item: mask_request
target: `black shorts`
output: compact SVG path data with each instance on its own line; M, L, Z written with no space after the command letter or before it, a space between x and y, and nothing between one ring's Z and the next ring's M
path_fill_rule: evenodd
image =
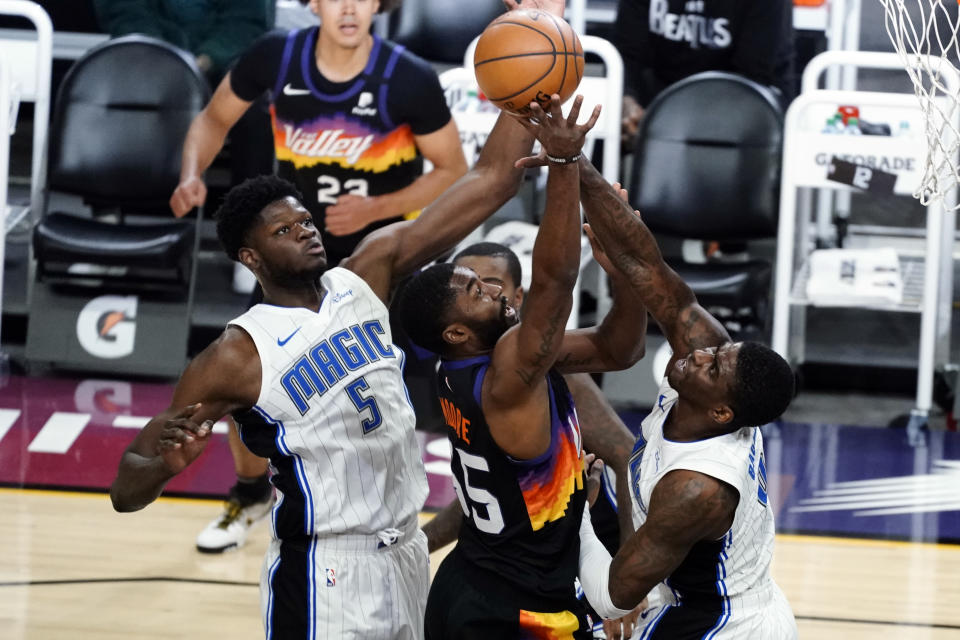
M574 586L570 584L570 599L565 602L558 601L546 602L521 592L514 586L466 563L455 547L441 564L433 580L428 597L425 616L425 640L508 640L518 638L571 637L577 640L588 640L593 637L584 607L575 597Z

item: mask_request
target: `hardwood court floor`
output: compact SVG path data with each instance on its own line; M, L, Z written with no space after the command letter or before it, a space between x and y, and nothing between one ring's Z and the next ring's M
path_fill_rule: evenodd
M6 640L114 638L218 638L240 640L262 638L258 593L260 567L268 536L268 526L260 524L244 549L211 557L193 551L194 536L219 510L218 502L165 498L136 514L115 514L106 495L0 489L0 636ZM799 622L800 638L858 640L862 639L943 640L960 636L960 547L800 536L779 536L773 573L791 601Z

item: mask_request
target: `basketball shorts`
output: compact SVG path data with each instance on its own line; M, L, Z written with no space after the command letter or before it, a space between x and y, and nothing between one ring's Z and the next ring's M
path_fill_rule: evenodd
M261 611L267 640L369 639L418 640L423 637L423 619L429 585L429 561L426 538L415 521L403 530L390 529L373 536L349 535L314 538L305 537L301 540L272 540L268 548L261 574Z
M576 598L571 584L569 602L538 602L501 579L465 562L455 547L441 564L434 577L427 603L425 625L425 640L504 640L549 638L555 640L590 640L593 636L582 605Z
M705 638L712 640L796 640L798 636L797 626L790 606L779 586L771 580L768 586L733 598L725 599L720 607L714 609L684 605L677 606L669 591L661 586L649 596L651 604L659 600L659 604L644 611L630 640L689 640Z

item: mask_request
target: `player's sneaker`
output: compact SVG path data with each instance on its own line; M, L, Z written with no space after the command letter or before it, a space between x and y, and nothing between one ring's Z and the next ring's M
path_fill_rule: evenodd
M271 490L269 498L263 501L251 503L245 506L232 494L224 504L224 511L220 516L209 523L200 533L197 537L196 544L198 551L206 553L220 553L229 549L241 547L245 542L249 531L255 523L269 514L275 502L275 496Z

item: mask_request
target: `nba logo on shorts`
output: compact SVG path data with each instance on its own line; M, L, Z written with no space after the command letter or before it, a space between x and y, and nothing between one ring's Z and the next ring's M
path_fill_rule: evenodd
M335 570L331 568L325 568L326 578L326 584L328 587L332 587L336 586Z

